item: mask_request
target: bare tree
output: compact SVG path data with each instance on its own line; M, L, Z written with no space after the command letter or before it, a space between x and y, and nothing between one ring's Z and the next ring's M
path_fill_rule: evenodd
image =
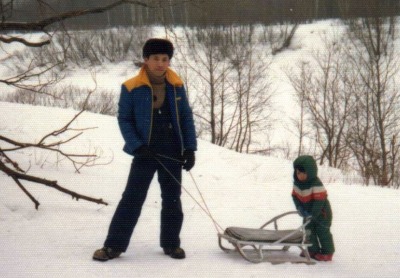
M323 52L314 52L312 61L308 62L302 62L298 67L298 74L289 73L288 76L297 94L300 105L305 105L306 111L309 113L311 121L311 127L315 132L315 139L320 149L320 163L322 164L326 160L329 166L338 167L344 167L348 159L348 153L345 139L348 127L348 123L347 119L352 110L353 104L351 96L348 92L348 86L345 75L346 69L342 46L336 42L331 42L325 38L324 43L325 46ZM299 138L303 138L302 133Z
M56 153L71 162L77 173L82 167L94 165L96 160L99 158L98 153L94 152L84 154L72 153L63 150L63 146L80 136L85 129L76 130L70 126L85 109L85 104L84 108L76 115L69 122L59 129L42 136L38 143L21 142L12 138L0 134L0 171L11 177L15 182L27 195L35 204L36 209L38 209L39 203L29 192L24 186L21 181L28 181L52 187L77 199L82 199L100 204L108 204L101 199L97 199L76 193L61 186L56 181L52 181L39 177L27 174L27 171L21 168L17 160L13 155L16 151L27 148L37 148ZM54 31L48 31L56 22L61 24L65 19L73 18L96 13L101 13L123 4L130 4L147 6L147 4L141 1L119 0L108 5L91 9L83 9L58 13L57 14L37 21L27 22L11 22L7 20L13 12L13 1L1 1L0 10L2 19L0 22L0 42L8 44L11 43L20 43L28 47L41 47L50 44ZM26 69L15 75L0 78L0 82L8 85L38 93L42 92L44 88L55 83L58 79L52 79L43 83L43 76L58 65L49 63L41 67L36 67L31 64ZM17 35L8 35L7 31L42 32L47 37L39 41L31 41L23 36ZM46 1L38 0L41 5L49 6ZM67 135L74 131L74 135Z
M351 142L367 182L371 177L375 184L386 186L393 184L394 179L398 179L394 170L398 168L398 153L400 146L396 143L400 130L398 123L400 119L397 111L400 107L400 93L397 82L399 71L400 62L395 51L395 41L397 37L396 28L396 21L392 18L373 17L359 20L353 20L349 22L349 35L352 45L348 55L348 60L356 70L359 88L356 92L358 106L352 122L358 122L359 127L352 129Z
M300 71L298 75L295 75L290 69L286 74L291 83L294 88L296 94L296 98L299 105L300 111L299 110L300 115L296 115L292 120L293 124L296 128L297 135L299 142L297 156L304 154L304 150L303 152L305 138L311 134L307 129L311 125L307 125L307 95L311 81L311 75L307 71L307 62L302 61L298 67Z
M229 125L230 119L226 112L228 106L232 106L233 99L227 93L229 84L227 78L228 74L231 69L229 64L226 59L226 50L230 42L229 42L223 27L207 27L205 28L187 28L185 32L185 36L188 52L183 55L185 62L195 73L196 77L191 79L197 80L195 87L198 92L196 103L197 109L200 112L195 111L195 115L200 121L200 127L204 125L204 129L208 131L211 143L219 145L224 145L225 137L225 125ZM208 111L205 117L204 111Z
M234 47L230 47L228 58L232 66L233 71L232 84L236 104L235 111L237 111L234 118L232 134L228 134L230 148L240 152L244 152L249 153L251 144L256 141L254 135L261 130L268 130L271 124L271 117L272 111L271 102L273 94L270 88L270 84L268 81L268 74L269 64L264 51L260 51L256 48L254 26L248 24L247 26L231 27L231 36Z
M195 28L186 28L185 35L185 40L187 44L188 53L183 53L184 61L195 74L191 79L192 85L198 93L195 102L195 115L199 121L200 131L205 136L209 136L212 143L222 146L226 146L239 152L249 152L251 144L256 142L255 135L266 129L270 125L269 118L271 114L271 101L272 93L269 87L267 71L269 64L265 62L266 51L257 48L256 38L253 26L248 25L244 26L234 26ZM191 83L187 83L190 92Z

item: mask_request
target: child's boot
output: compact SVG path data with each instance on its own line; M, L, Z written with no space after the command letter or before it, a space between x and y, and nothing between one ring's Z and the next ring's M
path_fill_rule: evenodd
M325 254L317 253L319 254L315 254L313 257L315 260L320 261L332 261L333 254Z

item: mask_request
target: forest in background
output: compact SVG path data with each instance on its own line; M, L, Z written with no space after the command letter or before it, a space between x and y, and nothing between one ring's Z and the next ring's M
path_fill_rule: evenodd
M397 1L384 1L373 0L362 2L372 16L339 20L345 32L338 37L326 38L320 51L301 61L287 75L295 92L300 111L299 117L293 124L299 144L298 150L294 150L292 145L280 146L268 145L268 140L259 141L257 132L268 130L273 118L260 111L270 107L273 90L270 85L269 69L271 57L291 47L291 39L300 21L275 25L233 24L207 25L185 26L179 36L165 18L158 23L170 39L183 39L175 42L177 49L177 62L180 54L183 58L179 72L185 80L190 96L192 85L196 84L197 95L203 100L191 99L198 122L198 130L200 138L209 138L212 143L241 152L270 155L282 153L288 158L297 154L312 153L321 163L347 171L355 170L361 174L365 183L400 188L400 132L399 121L400 93L398 81L400 70L400 61L398 57L398 17L379 16L378 12L392 5L394 13ZM3 33L14 30L35 32L42 31L41 41L29 41L16 34L0 35L3 47L14 42L22 43L30 50L16 51L2 59L2 65L13 64L6 71L0 82L17 89L14 101L21 103L44 102L39 96L48 96L55 100L68 100L64 92L86 93L70 87L64 87L57 91L55 85L60 83L68 72L68 68L83 68L92 69L105 63L115 63L140 58L140 48L153 26L142 25L116 28L101 28L102 22L84 20L77 28L70 27L63 21L56 23L44 19L74 10L83 13L85 9L82 4L73 6L70 2L36 0L30 10L41 16L30 19L19 15L22 24L16 24L11 18L22 12L27 2L20 1L0 0L2 20L0 27ZM133 3L103 10L102 18L111 18L110 14L120 9L138 10L142 8L153 11L171 11L171 17L179 4L193 5L203 12L218 12L207 6L194 5L208 1L117 1L113 3ZM89 110L91 104L100 113L115 114L112 96L107 92L100 94L101 98L94 105L88 98L94 92L89 90L87 98L71 97L77 104L78 109ZM99 29L86 32L68 32L74 29L84 29L97 22ZM350 11L351 5L343 5L348 1L337 1L341 10ZM153 3L169 4L163 9ZM112 2L97 1L98 6ZM308 1L290 1L303 4ZM315 5L321 1L309 1ZM76 107L67 103L65 107ZM0 136L0 140L11 141ZM210 13L207 18L215 19ZM24 96L31 97L27 102ZM305 5L300 5L306 12Z
M117 26L169 25L200 26L242 24L266 24L310 22L314 20L336 18L346 19L357 17L391 16L399 14L400 5L398 0L383 0L379 1L373 0L218 0L140 0L138 5L121 5L100 14L94 14L67 20L63 22L67 27L77 29L94 29ZM3 16L3 20L24 22L41 19L54 15L62 11L85 9L107 5L116 1L108 0L87 1L77 0L55 0L41 1L19 0L0 0L0 12Z

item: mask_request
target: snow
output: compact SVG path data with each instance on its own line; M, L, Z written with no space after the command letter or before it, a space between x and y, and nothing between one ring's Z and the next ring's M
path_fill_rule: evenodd
M101 151L102 157L97 167L84 168L78 175L67 161L60 161L52 154L32 149L26 149L13 154L13 158L23 158L20 167L29 169L29 173L57 181L62 186L74 191L107 201L109 206L99 205L81 200L77 202L67 195L41 185L24 182L25 186L41 204L37 212L33 204L10 178L0 172L0 277L228 277L397 277L400 270L398 261L400 250L399 232L400 191L395 190L349 184L338 170L321 166L319 176L327 188L334 215L332 230L337 251L332 262L319 262L314 265L294 264L288 263L273 265L267 262L256 264L249 263L236 254L226 254L218 247L217 231L209 217L196 203L191 196L201 203L201 196L205 200L214 218L221 227L236 226L257 228L274 216L294 209L291 197L292 181L292 161L271 157L239 154L199 139L199 149L196 155L196 165L190 174L185 172L183 176L184 191L182 196L185 218L181 238L188 257L184 260L174 260L164 255L159 245L160 191L157 180L153 179L148 196L128 250L120 258L103 263L92 260L92 253L103 245L110 221L125 186L132 158L122 152L123 142L115 117L94 114L85 112L78 119L74 127L81 128L92 127L70 144L68 149L75 152ZM61 127L78 112L69 109L49 108L0 102L1 119L0 134L25 142L37 141L45 134ZM312 44L312 37L307 37L295 43L301 50L292 49L282 55L291 61L307 45ZM113 71L105 72L109 84L118 84L132 73L121 68L113 77ZM314 34L313 30L327 30L333 25L321 22L304 26L303 32ZM284 225L296 227L301 221L300 217L292 219ZM292 247L289 251L296 256L300 251ZM86 84L82 74L82 79L75 82ZM109 85L119 90L119 85Z
M400 269L398 262L400 246L398 237L400 206L399 202L400 192L396 190L343 184L337 172L325 167L320 168L321 179L331 181L326 184L334 214L332 230L336 246L334 261L310 266L286 263L278 265L268 263L252 264L233 254L226 254L218 247L216 230L212 222L187 193L182 196L185 218L182 234L182 246L187 252L187 258L181 262L164 256L158 242L159 230L160 192L156 178L152 184L142 214L127 252L120 258L104 263L92 261L91 257L94 250L102 246L110 221L125 185L131 159L121 151L122 142L115 117L85 113L78 118L78 127L98 127L86 132L74 142L76 150L86 151L86 146L101 147L106 157L113 153L112 163L84 169L79 175L65 162L54 165L52 161L54 157L29 149L23 151L31 173L57 180L64 187L97 198L105 198L109 206L98 205L81 200L77 202L66 195L40 185L26 183L25 185L41 204L38 211L12 180L3 174L0 175L1 190L0 199L0 243L2 251L0 258L0 277L190 277L268 277L320 277L322 273L327 277L395 277ZM257 227L276 215L293 209L291 197L292 176L291 161L269 157L239 154L200 140L196 166L191 172L215 220L224 228L230 226ZM2 114L1 133L27 142L33 134L45 134L64 120L71 118L76 111L6 103L0 103ZM185 173L183 179L183 187L201 203L201 198L190 175ZM286 225L298 225L297 218ZM289 252L298 253L297 248L291 248Z

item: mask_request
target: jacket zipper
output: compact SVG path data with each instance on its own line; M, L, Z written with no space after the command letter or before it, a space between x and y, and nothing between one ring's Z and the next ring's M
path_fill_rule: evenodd
M174 94L175 110L178 127L178 132L180 137L181 143L181 155L183 155L184 144L183 143L183 137L181 131L180 121L180 117L178 111L177 99L176 95L176 88L174 85ZM150 85L151 93L151 120L149 134L148 145L150 145L152 132L153 119L153 115L154 101L152 95L153 97L153 89ZM166 90L166 94L167 96L167 92Z
M149 86L151 91L151 111L150 109L151 118L150 116L151 119L149 133L148 141L147 143L149 147L150 145L152 133L153 117L153 109L154 107L153 92L154 94L152 86Z
M181 143L181 155L183 155L184 147L183 141L183 137L181 132L180 119L178 111L177 99L176 88L174 85L174 94L175 110L176 116L178 127L178 132L180 137Z

